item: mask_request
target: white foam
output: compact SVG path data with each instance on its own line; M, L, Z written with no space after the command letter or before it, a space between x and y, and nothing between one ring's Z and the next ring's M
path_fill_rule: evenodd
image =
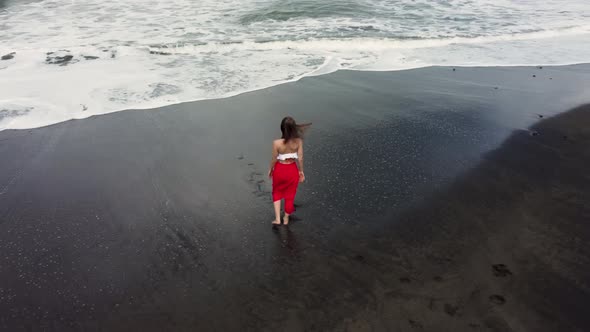
M198 8L186 1L174 0L147 5L139 0L122 2L113 0L93 1L47 0L9 8L0 14L0 19L4 20L3 33L0 37L0 55L16 51L14 59L0 61L0 130L36 127L120 110L148 108L195 100L226 97L299 79L306 76L321 75L341 69L366 70L398 70L434 65L472 66L477 65L555 65L590 61L590 27L579 10L586 7L583 1L565 4L549 0L542 7L526 2L483 0L476 6L465 0L459 7L432 6L433 17L450 17L460 20L427 19L420 25L410 19L331 17L301 17L286 21L266 21L239 25L240 16L255 10L259 3L203 1ZM414 7L392 8L389 1L373 1L372 5L413 17L419 5L430 6L427 0L416 0ZM46 63L47 52L57 52L48 57L70 55L73 59L65 66ZM518 22L502 21L507 14L521 18ZM480 19L474 25L461 22L475 18ZM572 14L558 14L557 8ZM93 61L84 56L98 56ZM481 26L490 26L489 30L482 30Z

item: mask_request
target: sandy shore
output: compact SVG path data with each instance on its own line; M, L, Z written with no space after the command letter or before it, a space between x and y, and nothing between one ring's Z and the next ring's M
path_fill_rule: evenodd
M153 110L127 111L35 129L0 132L0 306L0 329L12 330L161 331L227 330L278 331L582 331L590 328L585 306L590 299L590 230L589 221L590 179L586 168L590 165L590 107L581 105L590 102L590 64L558 67L430 68L396 72L339 72L230 98L176 105ZM271 140L279 134L279 120L287 114L314 124L306 139L306 177L296 200L297 210L290 228L271 229L270 185L266 175Z

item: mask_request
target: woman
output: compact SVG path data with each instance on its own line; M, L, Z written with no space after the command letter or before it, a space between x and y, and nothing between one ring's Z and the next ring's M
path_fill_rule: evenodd
M289 224L289 217L294 211L294 200L297 188L299 182L303 182L306 179L303 171L303 142L301 137L302 129L311 124L297 125L293 117L285 117L281 122L281 126L282 138L273 141L272 157L268 174L272 181L272 190L273 202L275 213L275 219L272 223L276 225L281 223L280 215L281 199L285 200L284 208L285 212L283 221L285 226Z

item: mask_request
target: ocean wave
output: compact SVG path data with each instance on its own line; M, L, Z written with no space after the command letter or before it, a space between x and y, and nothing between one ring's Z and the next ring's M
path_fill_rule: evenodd
M284 21L303 17L308 18L337 17L365 17L375 13L375 8L368 3L350 0L328 1L301 0L283 2L285 1L272 2L267 6L262 8L258 8L252 12L245 14L240 17L240 23L246 25L257 22L261 22L269 20L276 21Z
M552 30L537 30L503 35L470 37L466 36L442 38L437 39L416 37L388 38L357 38L353 37L343 38L316 38L285 40L266 40L262 41L248 40L234 42L187 43L177 43L162 45L151 45L146 49L153 54L165 53L170 54L189 54L245 50L255 50L259 51L274 50L294 50L313 51L317 50L328 51L352 51L356 50L375 51L398 49L409 49L442 47L454 44L482 44L506 41L532 40L590 34L590 25L581 25L560 28Z

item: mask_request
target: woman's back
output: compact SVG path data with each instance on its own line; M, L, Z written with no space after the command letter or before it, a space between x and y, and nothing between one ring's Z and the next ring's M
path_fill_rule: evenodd
M301 139L299 138L294 138L296 139L292 139L285 143L283 139L279 139L275 140L275 145L277 150L279 154L282 154L297 153L300 145L301 143Z

